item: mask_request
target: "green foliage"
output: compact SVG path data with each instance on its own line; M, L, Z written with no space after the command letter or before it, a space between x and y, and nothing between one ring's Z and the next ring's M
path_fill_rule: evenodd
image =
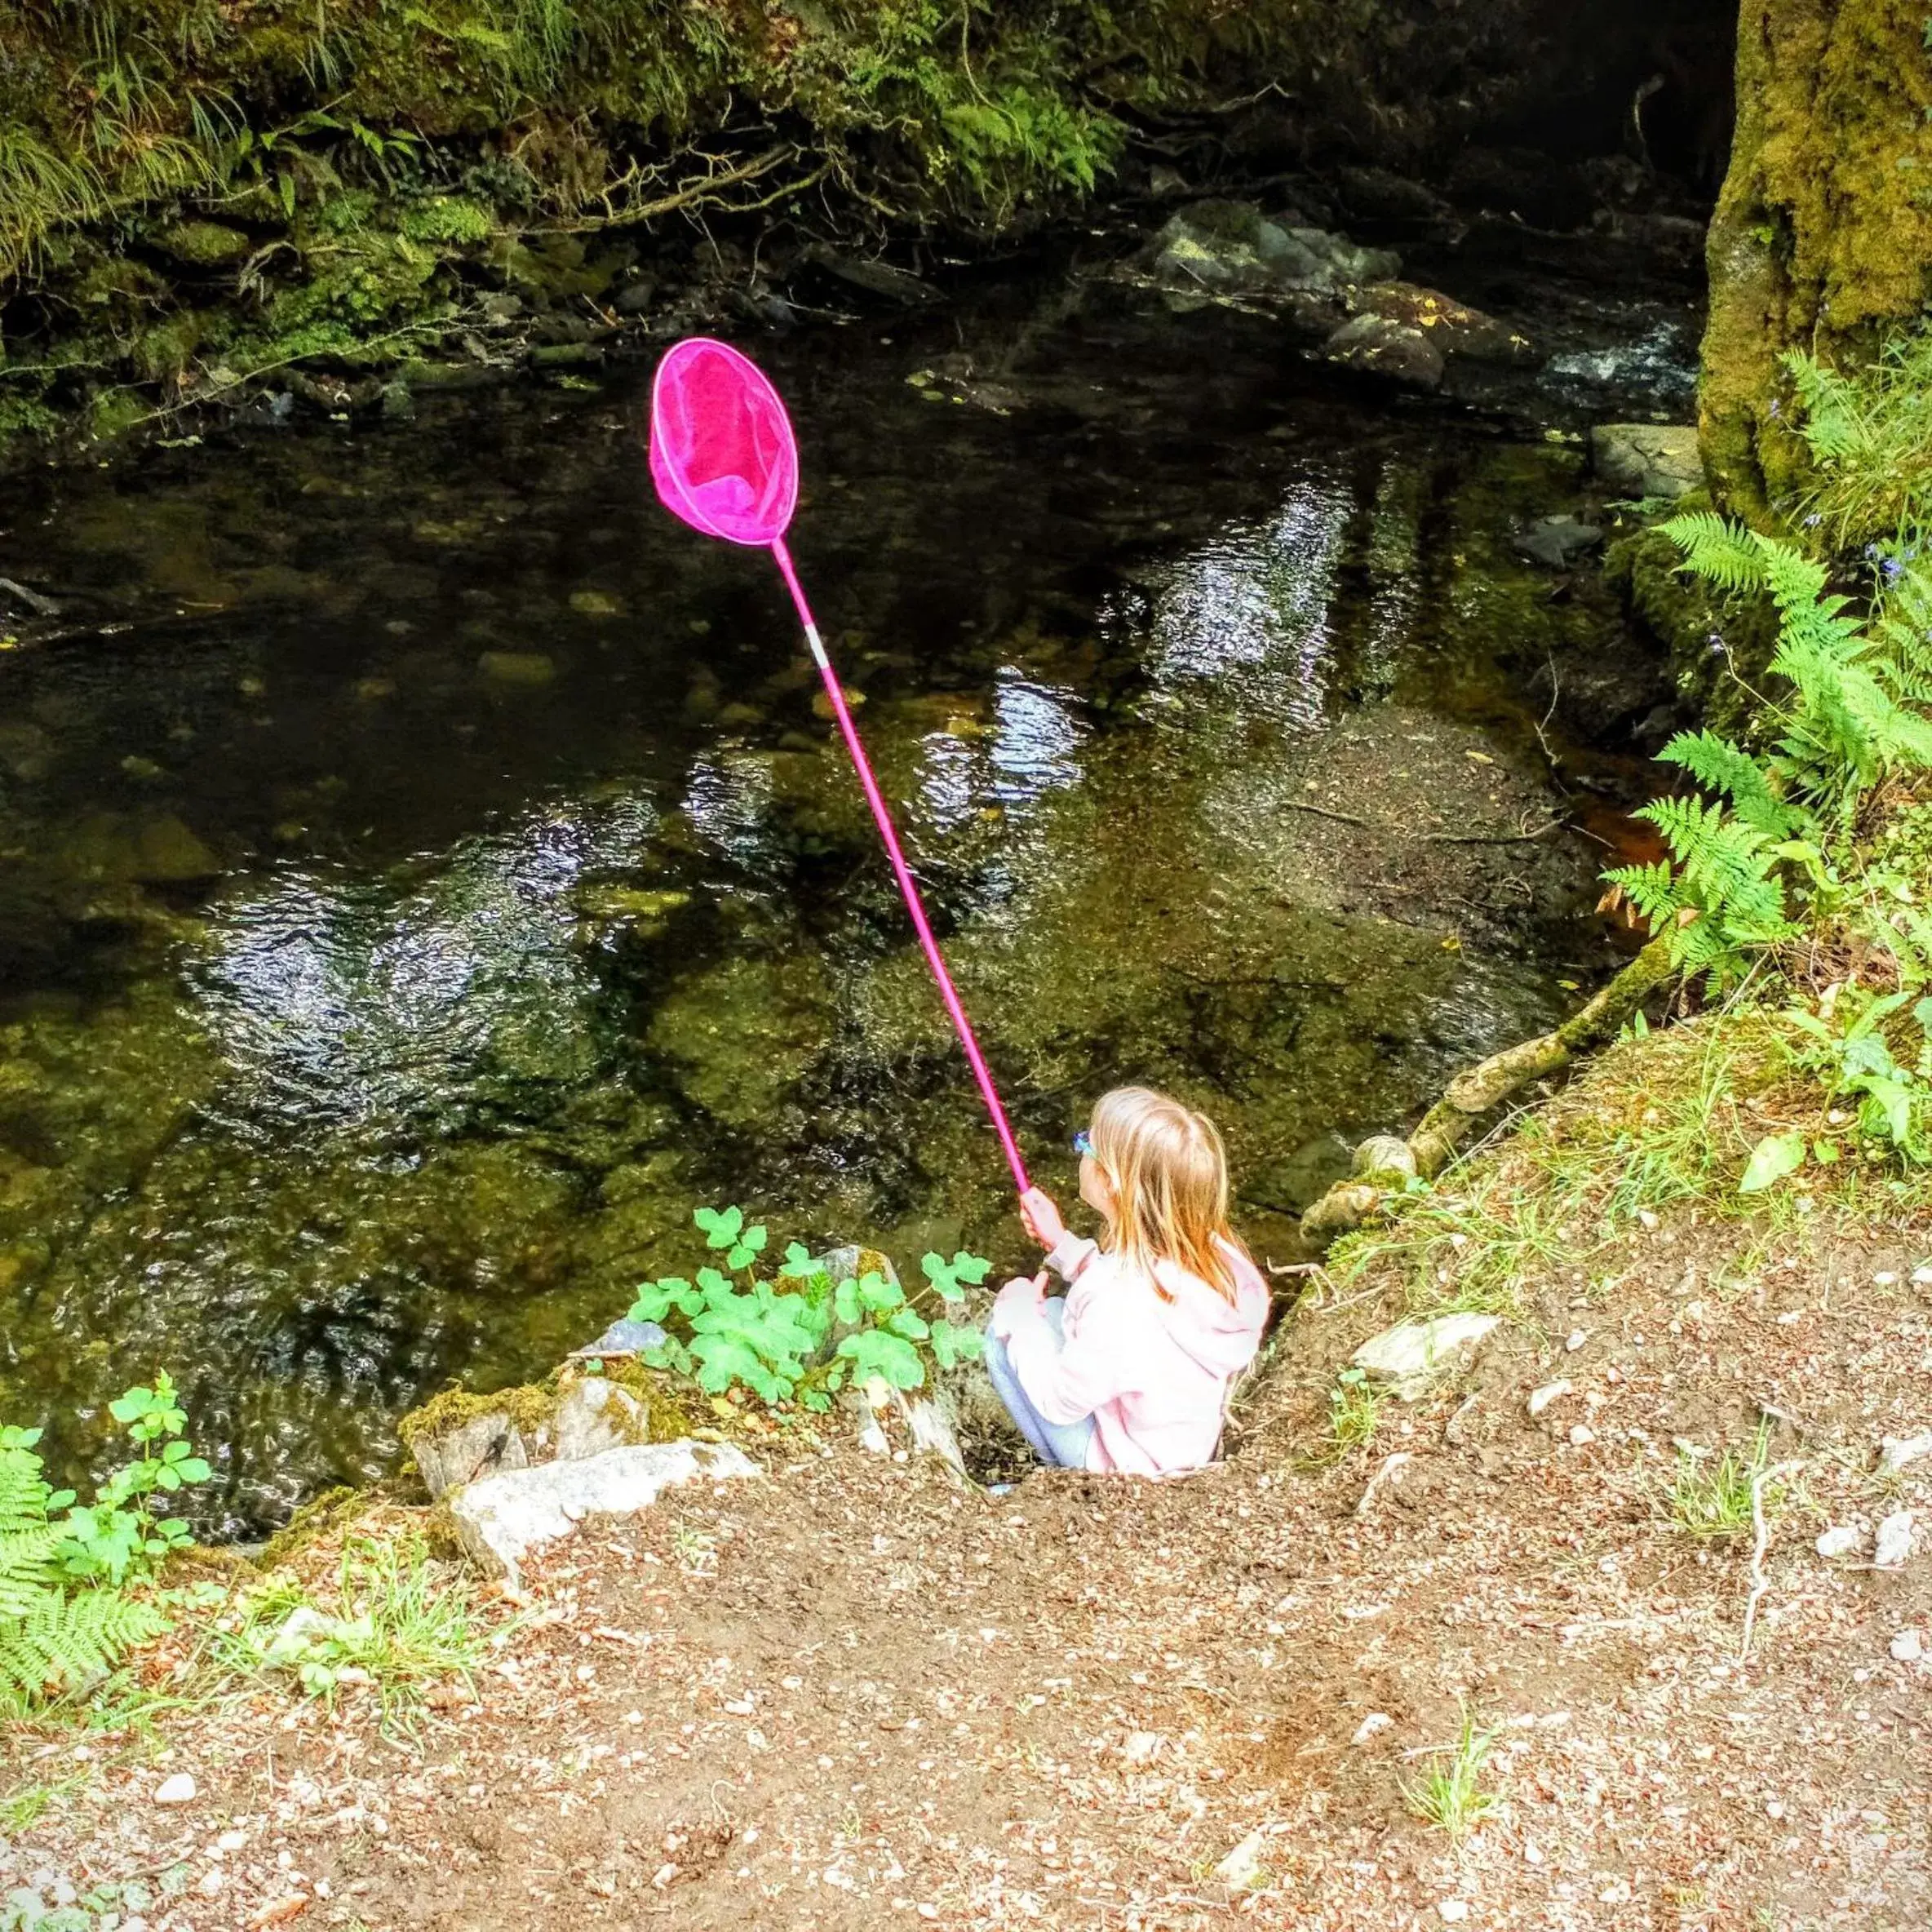
M1769 669L1785 683L1788 695L1765 704L1770 751L1759 755L1707 731L1678 734L1660 756L1683 768L1715 800L1683 797L1658 800L1640 812L1663 833L1670 860L1621 868L1606 875L1656 932L1669 932L1673 962L1720 985L1741 977L1752 956L1799 934L1792 897L1793 867L1814 889L1832 883L1827 848L1846 833L1862 800L1890 772L1932 766L1932 725L1912 707L1932 685L1932 627L1914 620L1932 615L1932 589L1912 561L1890 572L1896 602L1861 623L1843 596L1828 591L1826 569L1788 543L1694 512L1663 526L1682 552L1686 569L1727 593L1767 595L1778 613L1780 633Z
M1373 1438L1384 1398L1361 1367L1350 1366L1338 1371L1336 1387L1330 1392L1328 1419L1324 1440L1308 1460L1309 1468L1324 1468L1338 1463Z
M1832 370L1801 351L1788 352L1784 358L1800 414L1795 426L1810 454L1817 478L1800 502L1807 522L1841 552L1888 539L1899 530L1921 530L1932 510L1932 332L1918 331L1894 337L1872 364L1849 374Z
M741 1386L769 1403L798 1402L822 1411L845 1383L878 1378L903 1389L924 1386L929 1360L943 1367L978 1354L982 1339L976 1327L951 1322L946 1311L964 1301L964 1284L982 1282L990 1264L965 1253L924 1257L931 1309L923 1314L901 1284L880 1268L837 1279L799 1243L790 1243L775 1276L762 1277L756 1270L769 1243L765 1227L748 1225L740 1208L696 1209L693 1220L729 1270L746 1278L742 1286L715 1266L700 1267L692 1279L670 1276L640 1287L629 1317L665 1326L667 1341L645 1358L652 1365L689 1376L713 1394Z
M1753 1531L1753 1487L1767 1467L1768 1429L1761 1428L1749 1453L1727 1449L1715 1465L1707 1467L1705 1458L1681 1449L1676 1474L1663 1496L1670 1521L1680 1533L1695 1540L1722 1540L1748 1535ZM1762 1490L1764 1506L1767 1512L1775 1508L1782 1495L1779 1484L1766 1481Z
M317 1603L285 1574L249 1594L217 1640L217 1658L228 1668L253 1674L287 1674L305 1695L332 1705L346 1691L365 1688L378 1700L383 1734L392 1738L410 1736L418 1729L429 1690L454 1680L472 1687L486 1659L494 1633L479 1620L471 1596L417 1535L351 1537L344 1543L333 1587Z
M113 1585L74 1588L69 1581L61 1558L71 1540L66 1527L52 1514L73 1502L71 1492L53 1492L43 1479L42 1460L35 1452L39 1431L0 1427L0 1711L16 1715L49 1695L86 1684L109 1673L127 1649L162 1632L166 1621L155 1605L129 1597Z
M1431 1755L1433 1761L1417 1779L1400 1779L1401 1793L1411 1814L1443 1832L1457 1845L1496 1810L1496 1798L1481 1788L1480 1779L1497 1735L1495 1729L1479 1729L1473 1710L1466 1704L1461 1708L1458 1735L1454 1744L1435 1748Z
M140 1452L135 1460L113 1472L100 1488L93 1504L69 1508L61 1526L66 1533L57 1554L64 1573L78 1579L103 1579L113 1587L152 1571L171 1552L191 1540L188 1524L180 1518L157 1516L156 1499L209 1480L211 1466L193 1452L183 1434L187 1422L171 1380L164 1371L152 1389L137 1386L109 1405L111 1414Z

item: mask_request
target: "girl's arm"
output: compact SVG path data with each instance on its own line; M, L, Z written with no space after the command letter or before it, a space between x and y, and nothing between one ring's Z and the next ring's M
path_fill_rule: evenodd
M1009 1362L1027 1398L1044 1420L1058 1425L1075 1423L1135 1389L1130 1352L1122 1346L1118 1318L1110 1319L1103 1305L1089 1305L1070 1338L1061 1344L1046 1323L1039 1293L1022 1280L1010 1285L999 1298L1007 1327L1006 1344Z

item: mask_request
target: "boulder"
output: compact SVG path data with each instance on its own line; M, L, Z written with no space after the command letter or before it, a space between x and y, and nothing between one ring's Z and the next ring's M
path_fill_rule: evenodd
M1386 321L1423 330L1442 353L1482 361L1524 366L1536 362L1536 351L1528 338L1500 319L1457 302L1435 290L1401 281L1387 281L1358 289L1350 304L1359 313L1376 315Z
M1447 369L1442 352L1421 328L1371 313L1363 313L1343 324L1328 339L1324 352L1327 359L1343 366L1425 392L1439 388Z
M555 1457L559 1460L583 1460L615 1448L649 1441L649 1418L645 1405L633 1394L601 1376L590 1375L572 1383L560 1400L555 1420Z
M1387 250L1359 248L1343 237L1318 228L1294 226L1270 219L1252 203L1213 200L1194 203L1174 215L1150 244L1147 259L1154 277L1174 289L1221 293L1263 294L1295 291L1332 295L1358 284L1394 276L1399 259Z
M671 1442L616 1447L579 1460L563 1460L485 1476L450 1494L450 1517L460 1545L481 1566L503 1578L512 1592L521 1588L521 1564L534 1551L571 1535L587 1517L630 1517L653 1505L666 1489L687 1482L753 1477L759 1472L743 1452L730 1444L702 1442L687 1438Z
M1412 1401L1429 1393L1446 1374L1462 1366L1477 1347L1501 1323L1501 1317L1490 1314L1457 1313L1428 1319L1406 1321L1364 1343L1350 1360L1401 1402Z
M525 1469L530 1456L521 1432L507 1410L489 1409L463 1416L445 1429L426 1428L409 1434L406 1444L432 1500L491 1472Z
M1592 459L1596 474L1606 485L1634 499L1675 501L1690 491L1704 486L1705 478L1696 429L1693 426L1618 423L1597 426L1591 432Z

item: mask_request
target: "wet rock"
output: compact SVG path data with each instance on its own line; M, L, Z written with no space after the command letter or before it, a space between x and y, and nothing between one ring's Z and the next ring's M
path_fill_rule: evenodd
M618 315L629 317L642 315L651 308L656 296L657 285L653 277L645 276L631 281L616 293L611 305Z
M876 259L849 255L823 246L808 249L801 259L867 294L908 307L937 300L938 291L923 277Z
M166 886L202 884L219 877L224 869L220 861L178 816L170 813L141 819L113 812L94 814L78 826L66 850L67 861L81 876L95 881Z
M1253 203L1212 200L1194 203L1173 215L1150 246L1147 259L1155 277L1174 289L1234 293L1263 293L1293 290L1332 295L1348 286L1391 277L1399 271L1399 259L1388 250L1360 248L1343 237L1319 228L1292 226L1269 219Z
M520 1565L530 1553L572 1535L580 1522L589 1517L630 1517L653 1505L667 1488L689 1482L747 1478L759 1473L755 1465L732 1444L700 1442L687 1438L670 1443L621 1447L576 1461L561 1461L486 1476L452 1493L449 1500L451 1522L461 1546L481 1566L521 1589Z
M554 680L557 671L554 659L547 654L492 650L482 653L478 660L478 671L487 681L506 687L529 689L546 686Z
M1528 338L1500 319L1457 302L1434 290L1402 281L1376 283L1358 290L1351 304L1359 312L1423 331L1442 355L1521 366L1535 362L1537 352Z
M1552 569L1567 569L1603 543L1605 534L1601 527L1584 523L1571 515L1558 515L1540 519L1517 534L1511 540L1511 547L1518 555Z
M1693 490L1704 488L1705 481L1697 432L1694 426L1620 423L1597 426L1591 433L1592 460L1597 475L1606 485L1636 499L1655 499L1674 502Z
M430 1425L411 1432L409 1439L410 1451L432 1500L491 1472L528 1467L530 1455L521 1434L507 1409L463 1414L444 1429Z
M255 245L247 233L213 221L195 219L177 222L162 229L154 238L157 247L180 265L204 271L238 264L251 253Z
M769 959L739 955L685 981L659 1008L648 1035L651 1047L675 1071L688 1097L724 1124L749 1131L768 1129L773 1114L826 1047L833 1024L830 990L818 961L807 955Z
M1344 324L1328 338L1324 351L1327 359L1338 365L1424 392L1434 392L1442 383L1447 369L1442 352L1421 328L1372 313L1358 315Z
M581 1353L591 1356L640 1354L663 1345L667 1333L659 1323L624 1318L614 1322Z
M1300 1214L1350 1172L1354 1151L1345 1137L1331 1131L1305 1142L1283 1159L1251 1172L1242 1185L1243 1199L1257 1206Z
M534 346L528 351L530 365L537 369L593 367L601 366L606 357L602 344L593 342L562 342Z
M1449 205L1441 195L1423 184L1380 167L1354 167L1340 170L1336 179L1342 205L1348 215L1373 220L1425 220L1441 218L1449 212Z
M595 923L655 925L689 902L690 893L674 888L646 889L609 886L587 886L579 892L577 901L584 916Z
M1501 1324L1500 1315L1460 1312L1429 1319L1404 1322L1366 1342L1351 1358L1352 1363L1365 1371L1371 1380L1382 1385L1399 1401L1413 1401L1427 1394L1448 1373L1462 1367L1478 1345Z
M397 423L408 423L415 420L417 411L413 395L407 383L399 379L389 382L381 389L379 398L380 414L384 420Z

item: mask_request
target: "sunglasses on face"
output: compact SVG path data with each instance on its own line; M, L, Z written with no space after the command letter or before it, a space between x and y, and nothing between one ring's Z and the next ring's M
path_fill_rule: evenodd
M1076 1154L1084 1158L1094 1158L1095 1150L1091 1132L1083 1128L1075 1134L1072 1140L1072 1146Z

